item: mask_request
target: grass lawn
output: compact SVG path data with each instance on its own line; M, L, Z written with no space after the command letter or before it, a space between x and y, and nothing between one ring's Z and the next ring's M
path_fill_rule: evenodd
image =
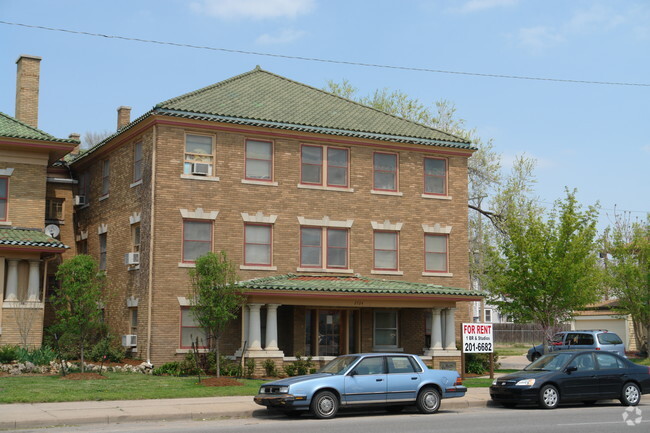
M492 384L493 380L494 379L486 378L467 378L463 380L463 385L467 387L468 388L475 388L488 387ZM495 372L495 377L496 379L497 375Z
M48 402L152 399L249 395L254 396L264 381L258 380L241 379L245 386L210 387L197 384L197 377L181 377L155 376L139 374L107 373L108 379L100 380L63 380L58 376L36 376L0 377L0 403L25 403Z
M639 358L633 358L629 360L633 361L635 363L642 365L646 365L650 366L650 358L641 359Z
M513 356L526 355L529 348L533 345L515 344L514 345L502 346L496 346L495 351L500 357L505 356Z

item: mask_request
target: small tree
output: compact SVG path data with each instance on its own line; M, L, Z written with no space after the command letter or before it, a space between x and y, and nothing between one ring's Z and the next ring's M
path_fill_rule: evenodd
M104 275L98 269L97 262L89 255L78 255L63 262L59 267L56 276L61 285L52 298L52 302L54 306L56 317L61 329L73 336L79 345L81 364L81 372L85 371L84 363L86 347L97 329L101 326L101 312L99 306L104 279Z
M222 251L218 254L209 253L196 259L196 267L189 270L192 288L191 298L191 311L198 324L205 330L208 346L215 354L217 376L220 376L220 357L219 347L221 338L228 322L236 318L239 310L244 303L245 299L240 288L237 284L238 279L234 264L228 260L226 253Z
M509 197L505 202L505 210L499 222L500 233L497 248L493 250L488 271L488 281L492 302L498 306L500 311L520 321L528 321L536 323L541 327L547 338L573 316L574 311L597 299L601 280L601 272L597 265L595 236L597 211L593 206L582 212L575 198L575 192L568 192L565 200L557 202L547 221L542 211L526 198Z
M650 358L650 214L645 221L630 221L629 215L616 215L613 227L608 227L605 231L603 238L604 251L610 255L611 259L606 259L607 282L612 294L618 299L618 310L622 313L630 315L633 321L635 336L641 343L641 350Z

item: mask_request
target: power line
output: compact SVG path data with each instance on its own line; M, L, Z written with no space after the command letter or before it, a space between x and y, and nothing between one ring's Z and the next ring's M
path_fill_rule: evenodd
M437 69L356 62L312 57L296 56L214 47L138 38L65 29L10 22L0 20L0 24L75 34L96 37L171 46L224 52L231 53L279 58L306 61L376 68L458 75L521 80L555 82L575 84L586 84L620 86L650 87L649 83L616 82L604 81L580 80L539 77L458 71L443 70Z

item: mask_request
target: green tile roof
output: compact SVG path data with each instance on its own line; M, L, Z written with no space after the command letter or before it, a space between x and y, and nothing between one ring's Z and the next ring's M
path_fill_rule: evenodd
M177 97L158 104L154 107L154 112L176 116L256 125L312 132L404 142L410 142L460 148L474 149L467 140L415 122L398 117L266 71L259 68L212 85Z
M65 249L69 248L68 246L57 240L47 235L42 231L34 229L8 228L0 228L0 248L2 245L36 247L41 247Z
M481 292L430 284L369 278L360 276L332 276L287 274L277 276L254 279L240 282L240 286L247 289L290 291L328 292L351 293L390 294L415 294L440 295L469 296L473 297L486 295Z
M72 143L78 144L79 140L65 139L59 139L36 128L26 124L4 113L0 112L0 136L25 139L46 141Z

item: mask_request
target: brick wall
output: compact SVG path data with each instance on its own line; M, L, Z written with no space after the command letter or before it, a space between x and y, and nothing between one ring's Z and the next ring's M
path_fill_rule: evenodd
M46 180L46 157L34 159L33 163L20 163L8 161L0 161L0 169L14 168L12 175L8 177L9 181L9 189L7 221L11 222L13 226L24 228L34 228L43 229L44 225Z

